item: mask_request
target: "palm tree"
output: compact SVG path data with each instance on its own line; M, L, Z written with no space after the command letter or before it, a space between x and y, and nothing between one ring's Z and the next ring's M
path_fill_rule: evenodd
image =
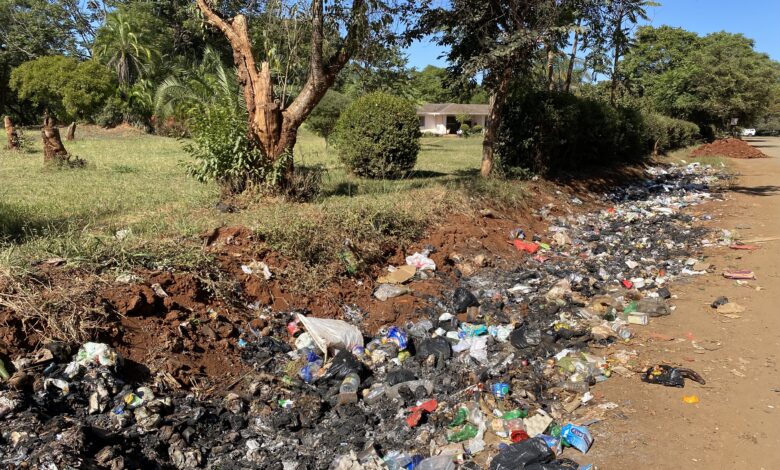
M245 104L241 97L241 92L237 82L235 70L227 69L224 65L218 53L210 47L206 47L203 58L198 66L181 70L177 73L168 77L158 86L155 98L155 104L156 114L160 116L176 115L185 117L194 112L200 112L213 105L226 105L232 107L236 112L240 111Z
M99 31L95 41L94 56L105 63L109 67L115 71L120 85L127 87L143 76L145 71L152 61L155 51L144 45L142 39L139 34L135 32L127 16L122 12L116 12L108 17L105 26Z

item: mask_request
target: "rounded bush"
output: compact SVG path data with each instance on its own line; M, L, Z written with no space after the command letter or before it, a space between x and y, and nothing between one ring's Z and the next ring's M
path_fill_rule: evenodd
M342 163L354 174L370 178L398 178L403 176L414 168L420 148L420 137L419 122L414 105L407 100L383 93L372 93L360 98L352 103L342 114L337 123L334 136L334 143Z

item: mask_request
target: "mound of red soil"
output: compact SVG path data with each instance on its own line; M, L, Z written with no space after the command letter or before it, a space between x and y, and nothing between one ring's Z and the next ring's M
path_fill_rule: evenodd
M759 150L742 140L731 138L718 140L711 143L703 145L693 151L691 155L696 157L707 156L717 156L733 158L753 159L754 158L767 158L767 156Z

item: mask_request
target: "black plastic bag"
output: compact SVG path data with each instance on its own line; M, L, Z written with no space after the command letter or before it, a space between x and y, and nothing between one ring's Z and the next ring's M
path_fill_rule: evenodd
M657 384L666 386L683 388L685 384L685 378L695 381L705 386L706 382L698 373L690 369L678 368L666 365L657 365L648 369L642 379L645 383Z
M554 461L555 456L544 440L537 438L532 438L516 443L510 445L493 458L489 467L490 470L523 470L529 468L534 468L541 469L547 467L531 467L531 465L538 464L545 464Z

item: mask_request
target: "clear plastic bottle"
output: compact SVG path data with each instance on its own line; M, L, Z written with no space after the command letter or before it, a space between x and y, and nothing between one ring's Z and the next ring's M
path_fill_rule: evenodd
M440 456L431 457L426 459L419 463L415 470L455 470L456 464L454 463L451 455L438 455Z
M338 404L341 405L349 404L357 402L357 393L360 383L360 379L357 373L349 373L343 380L339 389L338 400Z
M631 338L632 334L631 330L628 328L627 323L621 320L615 320L617 321L611 322L610 327L621 339L626 340Z
M368 405L372 405L378 402L385 394L387 390L387 386L383 383L373 385L370 389L364 391L364 402Z

